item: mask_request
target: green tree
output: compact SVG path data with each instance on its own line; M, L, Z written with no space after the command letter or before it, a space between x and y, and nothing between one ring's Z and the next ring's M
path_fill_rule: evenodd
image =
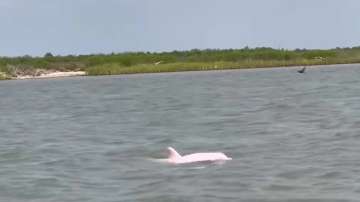
M44 56L45 57L53 57L53 54L51 52L47 52Z

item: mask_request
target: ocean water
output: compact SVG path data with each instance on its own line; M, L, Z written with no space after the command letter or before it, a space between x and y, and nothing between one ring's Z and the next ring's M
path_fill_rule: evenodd
M360 201L360 65L335 65L326 67L308 68L305 74L296 73L297 68L284 68L155 74L95 77L79 77L55 79L0 81L0 201L65 202L100 202L135 201L157 202L166 201L259 201L263 202L274 201ZM152 159L166 158L166 146L172 146L182 154L211 151L221 151L234 159L223 164L195 164L176 166L157 162Z

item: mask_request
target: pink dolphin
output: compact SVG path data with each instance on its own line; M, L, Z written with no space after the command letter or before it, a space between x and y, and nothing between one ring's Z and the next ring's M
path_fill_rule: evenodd
M197 153L181 156L174 148L170 147L167 148L167 149L169 153L168 155L168 159L165 160L168 162L174 164L182 164L200 162L214 162L221 161L232 160L233 159L228 157L223 153L219 152L213 153Z

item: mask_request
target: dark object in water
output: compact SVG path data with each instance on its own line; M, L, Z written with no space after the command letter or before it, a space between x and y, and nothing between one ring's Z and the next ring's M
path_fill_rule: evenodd
M305 73L306 67L301 68L303 69L296 71L299 73Z

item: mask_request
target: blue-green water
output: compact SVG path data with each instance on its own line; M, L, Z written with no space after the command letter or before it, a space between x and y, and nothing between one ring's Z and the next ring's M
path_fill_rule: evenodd
M360 200L360 65L342 65L325 67L309 68L305 74L296 73L297 68L280 68L253 70L197 72L100 77L79 77L59 79L0 81L0 201L79 202L152 201L354 201ZM172 146L182 153L221 151L234 159L222 165L202 165L172 166L148 160L156 158L164 158L166 146Z

